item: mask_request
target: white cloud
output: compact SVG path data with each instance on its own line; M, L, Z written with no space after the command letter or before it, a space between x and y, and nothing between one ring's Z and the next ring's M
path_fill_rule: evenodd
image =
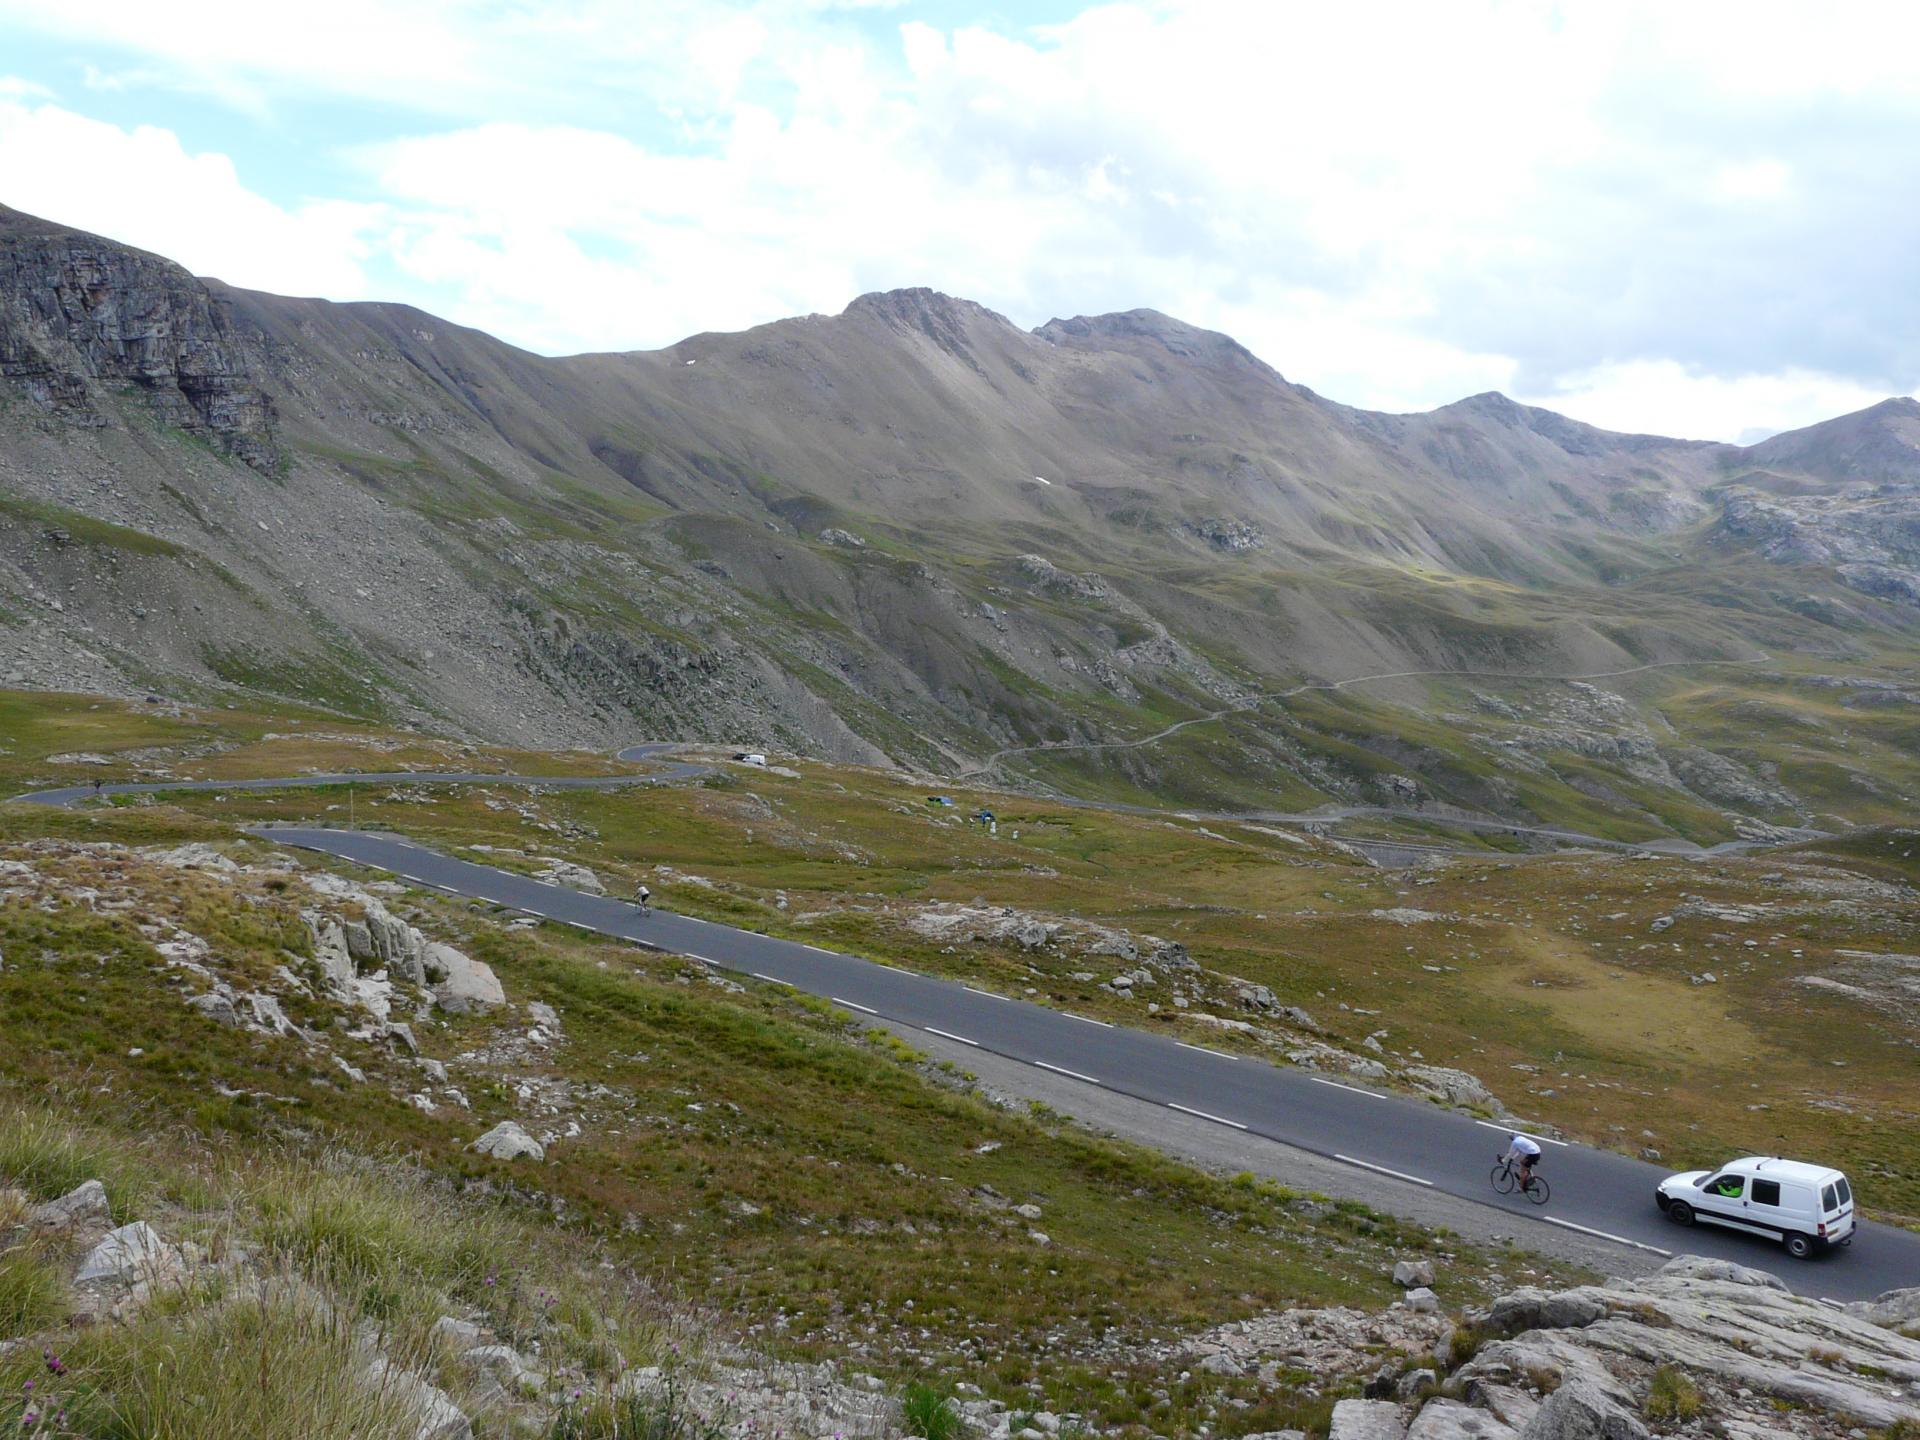
M136 0L100 0L85 12L0 0L0 22L61 36L127 96L181 89L275 119L289 96L384 120L385 139L341 135L361 182L338 202L265 202L217 155L188 155L166 131L87 130L77 115L46 142L73 146L82 163L47 162L33 178L46 208L249 284L359 295L369 266L413 300L542 350L630 347L842 304L860 289L927 283L981 300L1022 322L1146 304L1234 334L1288 374L1348 403L1415 409L1495 386L1554 402L1600 424L1722 437L1795 423L1920 380L1920 296L1909 242L1920 185L1920 97L1908 81L1920 10L1864 0L1809 9L1783 0L1570 0L1550 8L1501 0L1374 0L1314 8L1241 0L1117 0L1043 29L880 22L833 0L560 0L536 8L484 0L339 0L316 14L212 0L189 29ZM87 174L95 153L187 184L164 204L166 185Z
M101 233L177 260L195 272L253 288L351 298L362 293L363 233L377 213L376 207L337 201L315 201L288 212L242 185L229 158L219 153L189 153L171 131L145 125L129 131L47 104L32 105L0 97L0 175L6 176L6 202L18 209Z
M1779 373L1724 376L1692 372L1672 360L1609 364L1569 378L1555 391L1528 401L1605 428L1697 439L1718 439L1750 444L1780 430L1796 428L1870 406L1888 397L1883 393L1837 377L1797 369ZM1755 424L1755 416L1766 416L1765 424Z

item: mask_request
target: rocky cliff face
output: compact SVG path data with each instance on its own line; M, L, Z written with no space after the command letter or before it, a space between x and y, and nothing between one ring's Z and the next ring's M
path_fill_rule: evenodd
M257 469L270 470L276 461L270 400L252 380L229 318L202 284L172 262L80 232L49 225L0 206L0 371L29 401L50 415L85 426L103 424L97 403L104 392L130 388L142 394L159 421L203 437Z

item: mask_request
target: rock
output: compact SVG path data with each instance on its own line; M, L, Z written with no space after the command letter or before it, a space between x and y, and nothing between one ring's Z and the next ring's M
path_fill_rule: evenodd
M483 1331L477 1323L452 1316L443 1315L434 1322L432 1333L437 1337L442 1338L463 1350L478 1345Z
M1511 1440L1518 1432L1487 1411L1450 1399L1435 1397L1422 1406L1409 1429L1407 1440Z
M1430 1287L1434 1282L1435 1277L1432 1262L1424 1260L1405 1260L1395 1263L1392 1274L1392 1281L1403 1288Z
M1437 1295L1430 1289L1423 1286L1408 1290L1402 1302L1407 1308L1419 1313L1433 1314L1441 1310Z
M506 1000L504 989L490 968L482 962L476 961L454 947L437 942L428 942L421 955L422 967L433 989L436 1005L451 1014L466 1014L503 1005Z
M309 934L314 959L321 969L327 988L339 997L351 994L357 971L348 944L345 926L337 917L309 910L302 912L301 919Z
M473 1431L469 1419L446 1394L421 1377L397 1366L386 1356L376 1354L369 1363L365 1373L369 1382L380 1391L397 1396L415 1410L419 1423L414 1440L472 1440Z
M1438 1386L1439 1375L1434 1369L1422 1367L1408 1371L1397 1377L1392 1393L1393 1398L1403 1401L1415 1400L1424 1389Z
M277 998L263 993L253 992L239 996L235 1007L245 1028L253 1032L275 1036L286 1036L296 1034L297 1028L285 1013Z
M516 1349L504 1344L477 1345L464 1351L461 1357L462 1363L475 1372L490 1378L506 1395L521 1400L538 1394L545 1389L545 1376L529 1365Z
M75 1285L110 1283L127 1285L164 1278L178 1271L180 1264L178 1253L150 1226L141 1220L112 1231L87 1255L75 1277Z
M1648 1431L1638 1418L1614 1400L1598 1383L1583 1374L1572 1374L1547 1398L1522 1434L1523 1440L1648 1440Z
M1860 1316L1877 1325L1897 1328L1911 1322L1920 1321L1920 1287L1891 1290L1868 1302L1855 1302L1846 1307L1848 1312Z
M1014 1207L1014 1213L1024 1219L1036 1221L1042 1218L1043 1212L1040 1206L1028 1203Z
M1654 933L1661 933L1671 928L1676 923L1673 915L1661 915L1652 921L1649 928Z
M544 1161L545 1148L515 1122L509 1120L501 1122L471 1144L468 1149L497 1159L510 1161L527 1155L536 1161Z
M1579 1329L1598 1321L1606 1314L1606 1304L1597 1295L1580 1290L1552 1293L1533 1287L1523 1288L1496 1299L1477 1317L1481 1325L1500 1334L1512 1335L1531 1330Z
M541 857L545 867L537 873L538 878L548 883L596 895L604 895L606 891L604 884L593 870L586 866L557 857Z
M36 1207L27 1214L26 1223L33 1229L56 1232L80 1231L110 1223L110 1207L104 1185L98 1179L87 1181L59 1198Z
M217 991L211 991L189 998L186 1004L217 1024L237 1029L241 1022L230 996Z
M153 863L173 868L188 869L201 869L219 872L237 872L240 868L236 862L205 842L194 842L174 847L142 850L143 856Z
M1656 1273L1662 1275L1715 1281L1740 1285L1764 1287L1787 1294L1789 1288L1776 1276L1768 1272L1739 1265L1733 1262L1694 1255L1679 1255L1663 1264ZM1920 1295L1919 1290L1910 1293Z
M1399 1405L1385 1400L1345 1399L1335 1403L1327 1440L1405 1440L1408 1428Z

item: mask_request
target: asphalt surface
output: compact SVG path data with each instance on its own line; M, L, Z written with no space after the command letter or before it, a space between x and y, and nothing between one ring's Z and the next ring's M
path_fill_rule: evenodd
M1769 1268L1802 1293L1841 1301L1871 1298L1888 1289L1920 1284L1920 1234L1863 1222L1852 1245L1797 1264L1776 1245L1706 1226L1681 1230L1659 1215L1652 1194L1665 1169L1610 1153L1549 1139L1541 1171L1554 1191L1547 1206L1493 1194L1487 1175L1507 1139L1507 1127L1301 1070L1285 1069L824 949L686 916L658 912L645 916L623 901L579 892L440 854L388 833L272 825L259 832L273 841L388 871L425 886L673 953L748 977L813 993L854 1012L925 1034L965 1053L1000 1056L1060 1079L1163 1109L1170 1127L1200 1122L1232 1135L1274 1141L1348 1171L1375 1193L1384 1181L1432 1199L1443 1195L1500 1210L1517 1242L1551 1248L1559 1236L1618 1248L1636 1269L1681 1250ZM410 772L103 786L106 795L190 790L253 790L346 784L516 784L557 789L610 789L700 776L708 767L671 761L648 776L546 777ZM62 806L93 796L93 786L75 786L18 798ZM656 759L665 746L632 746L622 759Z

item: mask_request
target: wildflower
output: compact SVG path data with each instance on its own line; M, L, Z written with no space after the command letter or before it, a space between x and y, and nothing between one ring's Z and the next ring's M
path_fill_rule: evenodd
M56 1377L65 1374L66 1368L62 1359L49 1348L43 1350L43 1357L47 1370Z

